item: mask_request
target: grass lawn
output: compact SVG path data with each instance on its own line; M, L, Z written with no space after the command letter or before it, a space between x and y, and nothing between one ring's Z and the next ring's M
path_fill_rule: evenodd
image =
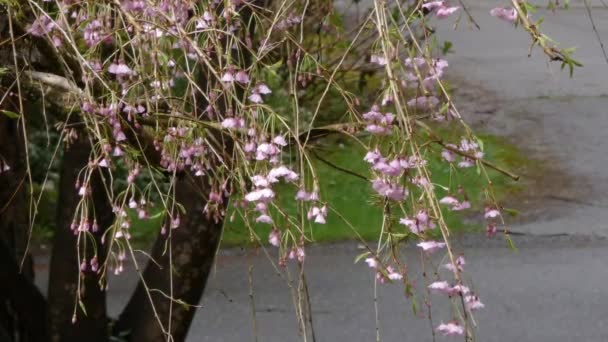
M335 169L316 159L315 165L321 184L321 199L330 205L351 223L361 237L366 240L374 240L378 237L382 221L382 214L378 207L370 206L374 194L369 182ZM482 227L476 224L466 224L462 215L476 215L480 217L484 203L483 190L486 184L474 168L460 169L458 176L451 181L463 186L469 196L473 208L463 213L444 211L449 228L454 232L479 231ZM345 141L333 139L325 143L332 148L320 148L317 153L323 158L334 164L365 176L369 176L369 165L363 161L365 150ZM528 162L516 148L505 141L494 136L479 135L484 143L485 159L510 170ZM352 239L358 237L353 229L335 214L330 211L325 225L307 223L307 236L311 236L314 242L328 242ZM255 239L239 215L234 215L234 220L226 219L222 246L245 246ZM152 220L144 221L134 220L131 231L136 242L145 243L153 239L160 226L160 217ZM517 183L493 170L488 170L497 196L499 200L519 190ZM277 201L286 212L297 213L297 203L293 200L295 193L295 187L288 185L282 185L277 188ZM447 186L450 180L450 171L447 163L436 160L429 160L434 183ZM263 224L252 224L253 230L262 242L266 242L271 226ZM284 224L273 215L278 226ZM228 217L233 216L230 211Z

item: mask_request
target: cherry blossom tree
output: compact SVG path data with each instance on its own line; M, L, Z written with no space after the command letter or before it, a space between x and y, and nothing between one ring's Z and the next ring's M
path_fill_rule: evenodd
M103 1L65 0L1 0L0 5L0 69L2 93L0 123L0 250L2 299L0 335L11 341L109 341L184 341L201 298L221 239L223 223L237 216L246 224L253 244L271 249L279 268L291 263L305 268L306 246L314 240L312 232L332 215L347 220L323 197L322 180L314 168L315 142L329 135L341 135L366 149L369 186L375 192L369 203L384 212L376 244L365 242L366 252L353 258L364 260L379 283L390 283L411 290L406 264L397 251L411 244L425 257L443 252L447 257L445 278L428 280L430 294L450 297L458 308L450 321L437 323L436 331L446 335L474 336L473 312L485 307L479 297L466 286L466 260L453 250L445 217L452 211L472 210L467 191L456 183L439 184L429 168L429 159L441 160L453 174L475 167L484 186L484 214L489 235L507 231L487 170L492 169L516 180L517 176L485 159L483 143L465 123L443 81L449 63L436 45L431 27L434 20L474 20L460 2L411 0L406 1L370 0L372 8L349 30L340 25L332 0L125 0ZM33 193L33 171L29 150L31 133L45 130L58 132L58 143L46 145L53 162L60 159L58 208L47 300L34 287L28 243L41 198ZM488 14L523 28L550 59L572 69L580 65L543 35L530 13L533 6L524 0L506 1ZM139 285L118 318L107 317L105 295L108 272L120 274L130 259L139 274ZM146 266L139 264L131 239L133 214L143 221L156 214L163 219ZM348 78L374 75L379 82L375 90L362 92ZM259 236L254 224L270 225L270 235ZM462 133L449 141L441 131L447 128ZM340 103L340 115L326 113L330 103ZM287 187L294 195L286 199L278 189ZM333 165L350 178L348 168ZM287 210L286 202L298 210Z

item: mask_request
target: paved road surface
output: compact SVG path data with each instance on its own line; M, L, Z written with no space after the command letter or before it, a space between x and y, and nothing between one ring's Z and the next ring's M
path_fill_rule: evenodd
M608 66L602 56L583 8L575 1L573 10L546 15L544 27L551 36L566 46L577 46L579 50L576 55L586 66L571 79L537 53L527 59L527 37L506 24L488 16L487 11L496 1L472 1L471 11L482 27L482 32L471 31L463 25L454 33L449 26L450 20L439 24L440 37L454 41L456 54L450 56L451 78L457 80L456 102L469 112L467 116L487 129L521 143L532 156L543 159L550 169L560 169L561 177L549 175L539 191L542 207L535 220L518 225L514 229L542 236L516 237L519 250L516 254L501 243L470 237L460 247L469 261L467 268L476 290L487 307L477 315L479 341L583 342L608 341L608 241L602 237L608 236L608 126ZM275 273L264 256L241 255L231 252L220 257L216 271L198 313L188 341L229 342L253 341L247 266L253 264L258 341L283 342L300 341L288 286ZM373 284L370 272L364 265L354 265L353 260L358 251L354 243L310 248L307 268L317 341L375 341L375 322L373 306ZM382 285L379 291L381 337L383 341L431 341L429 321L414 316L398 285ZM112 280L109 299L110 313L117 314L129 295L135 281L132 273L126 272L124 276ZM608 9L596 8L593 12L601 35L608 37ZM435 302L434 321L450 319L444 303ZM406 256L411 262L410 275L420 275L418 257L414 251L407 251ZM44 287L45 264L40 264L40 283ZM569 236L549 237L545 235L565 232ZM438 337L439 341L451 339Z

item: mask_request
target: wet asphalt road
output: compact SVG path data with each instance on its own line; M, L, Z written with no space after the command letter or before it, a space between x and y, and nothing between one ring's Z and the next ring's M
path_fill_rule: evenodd
M547 167L563 170L563 175L543 185L537 217L512 228L532 235L514 238L519 250L515 253L500 242L486 240L482 237L467 237L457 249L468 257L467 274L486 307L476 317L479 326L476 332L479 341L582 342L608 341L608 239L608 195L608 69L583 8L574 0L572 10L545 14L544 30L564 47L578 46L576 55L586 67L576 71L573 80L555 64L549 64L538 51L527 57L529 40L525 34L489 16L488 10L499 1L469 1L470 10L483 29L477 33L463 23L453 32L449 19L438 24L439 37L453 41L455 54L449 56L450 74L456 85L456 103L476 125L521 144L532 157L545 160ZM227 342L254 341L247 268L252 264L258 341L283 342L300 341L290 290L284 279L277 275L264 255L231 251L222 253L187 341ZM309 248L306 267L310 290L316 339L320 342L351 341L376 341L372 275L364 265L352 263L359 250L354 243ZM379 289L380 336L382 341L432 341L429 320L411 313L411 300L405 299L399 285L381 285ZM122 276L112 279L108 300L111 314L118 313L130 294L135 281L134 272L125 272ZM423 283L416 251L405 251L414 281L419 289ZM594 7L594 18L602 37L608 37L608 9ZM448 306L437 298L433 305L434 322L451 319ZM39 258L40 285L45 288L45 258ZM547 235L564 233L568 236L552 237ZM438 337L438 341L455 339Z

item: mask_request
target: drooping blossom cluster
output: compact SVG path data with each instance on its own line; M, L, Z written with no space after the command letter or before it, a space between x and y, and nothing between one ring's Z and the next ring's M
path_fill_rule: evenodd
M301 12L289 8L260 27L276 30L272 32L250 33L239 9L250 5L243 0L201 2L122 0L108 7L102 2L85 7L68 0L55 2L67 19L55 23L46 15L40 15L27 31L33 36L50 37L57 47L63 44L59 29L72 24L76 38L72 45L82 48L83 68L82 82L87 90L81 106L84 125L94 128L95 154L76 190L85 202L90 201L92 190L87 178L96 167L113 173L118 167L126 166L127 182L112 200L115 222L103 238L119 242L110 253L114 261L114 272L121 273L126 254L123 242L131 237L131 213L144 220L149 218L152 205L144 190L140 189L144 156L136 137L149 133L159 160L152 168L167 177L209 177L204 212L219 221L224 218L227 199L232 196L235 206L258 223L272 227L266 241L279 248L281 265L289 258L303 263L306 257L304 233L296 237L280 207L278 184L297 189L295 199L306 224L323 224L327 222L329 204L320 200L318 179L307 185L306 171L296 167L287 154L303 129L315 128L314 119L295 129L292 120L275 108L267 109L282 90L263 77L267 66L277 62L269 51L282 48L292 42L289 29L302 23ZM395 69L394 79L384 78L377 98L364 103L367 113L352 112L358 126L363 121L365 128L355 133L371 137L370 149L364 159L369 165L370 185L386 212L384 237L398 229L396 236L406 236L425 259L440 251L451 253L450 246L432 234L446 228L436 203L458 212L471 207L464 192L450 193L437 202L433 192L436 186L427 170L426 146L416 145L418 130L413 120L447 120L459 117L439 84L449 64L429 49L428 56L401 57L398 51L372 53L370 62L387 70ZM316 65L317 75L324 75L326 68L305 49L289 45L290 54L282 66L281 75L290 81L290 96L299 101L307 95L302 90L316 81L302 59ZM449 145L440 152L444 160L462 168L474 166L483 155L479 144L470 137ZM371 252L365 260L379 282L406 282L406 267L395 258ZM456 275L453 280L438 280L429 286L429 290L450 296L463 296L467 311L483 308L483 304ZM96 232L99 228L87 210L87 204L70 227L75 235ZM444 1L422 1L424 11L442 20L460 9ZM173 229L179 229L185 214L173 207L165 209L166 222L161 231L166 238ZM438 325L437 330L447 335L461 335L465 332L461 322L452 321ZM488 234L495 231L500 212L489 204L484 217L488 220ZM442 267L455 274L464 272L465 257L459 256ZM100 270L99 261L95 258L81 261L81 272ZM510 13L493 10L493 16L512 21ZM297 158L302 158L309 146L293 147ZM97 7L113 15L95 17ZM110 57L100 54L105 49L116 49ZM256 54L251 62L242 57L250 53ZM8 165L0 163L0 172L8 171Z
M458 6L449 6L448 0L442 0L438 1L430 1L423 3L422 8L426 9L433 12L436 17L440 19L446 18L458 11L460 7Z
M517 12L515 8L510 8L496 7L498 8L494 8L490 11L490 15L494 16L495 17L506 21L510 23L514 23L516 20L518 16Z
M466 168L471 167L475 165L475 161L483 158L484 154L480 148L479 144L471 139L463 138L459 145L449 144L445 144L446 148L442 149L441 155L444 160L451 163L456 161L458 156L461 160L456 164L461 168ZM458 154L455 152L463 152Z
M455 280L451 283L445 280L437 280L428 285L428 289L433 293L442 295L446 295L449 297L462 297L462 301L464 302L465 309L471 312L484 308L485 306L471 290L471 289L463 284L460 277L454 276ZM452 335L464 335L465 330L458 321L454 320L446 324L442 322L437 328L438 331L447 336ZM454 275L458 275L462 273L466 264L465 260L463 256L458 256L453 263L451 262L444 264L443 267L448 270Z

